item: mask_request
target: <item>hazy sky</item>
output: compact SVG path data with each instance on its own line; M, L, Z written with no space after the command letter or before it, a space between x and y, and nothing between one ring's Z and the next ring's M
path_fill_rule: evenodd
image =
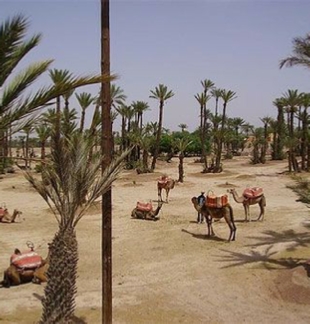
M266 1L262 0L226 1L191 0L183 1L175 1L110 0L111 71L119 75L117 83L128 97L127 104L138 100L147 101L151 109L145 116L145 121L158 120L158 101L149 98L150 91L162 83L175 93L174 97L168 100L164 109L164 127L178 131L178 124L185 123L192 132L199 123L199 106L193 95L203 91L200 80L211 79L217 87L235 91L238 97L227 106L228 117L242 117L245 121L257 126L262 126L261 118L268 116L276 117L276 109L272 104L275 98L279 97L289 89L297 89L303 92L310 92L310 71L299 67L279 69L279 61L292 53L292 38L310 33L310 1ZM0 16L1 22L15 14L24 13L31 22L30 34L40 32L44 35L42 42L23 62L22 66L34 61L51 58L56 59L52 68L67 69L76 74L100 73L100 0L26 1L0 0ZM96 94L100 88L96 86L78 91L89 91ZM51 80L47 76L40 79L43 84L48 84ZM208 103L208 108L214 111L214 99ZM72 106L79 107L73 102Z

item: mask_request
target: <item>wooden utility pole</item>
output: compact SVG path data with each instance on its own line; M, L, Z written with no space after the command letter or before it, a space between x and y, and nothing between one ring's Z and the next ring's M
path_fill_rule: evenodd
M102 320L104 324L112 324L112 206L112 191L111 189L102 196ZM112 127L110 109L111 109L110 86L110 82L102 82L101 87L102 122L102 153L104 157L102 165L102 170L103 172L112 161ZM102 75L110 75L110 41L109 18L109 0L101 0L101 71Z

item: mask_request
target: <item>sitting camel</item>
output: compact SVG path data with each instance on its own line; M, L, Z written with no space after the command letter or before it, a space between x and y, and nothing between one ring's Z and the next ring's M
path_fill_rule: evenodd
M158 204L157 208L154 210L151 208L145 208L145 210L139 209L139 206L138 206L132 210L131 217L133 218L149 220L154 220L154 221L159 219L157 216L163 204L163 202L159 201Z
M32 282L36 283L47 282L46 272L48 268L49 264L49 252L47 258L43 259L32 250L26 253L20 253L19 249L15 249L14 253L11 257L11 263L13 257L21 257L26 254L32 254L32 259L33 264L29 267L21 268L16 265L12 263L4 273L3 281L0 284L2 286L8 288L13 285L15 286L24 283Z
M14 209L12 216L8 211L7 209L2 209L1 207L0 212L0 222L3 223L15 223L16 219L21 216L22 212L16 209Z
M216 208L218 207L207 207L206 203L202 206L198 204L198 200L197 197L193 197L191 200L196 210L202 214L205 218L207 220L208 230L208 236L212 235L213 236L215 235L213 230L212 223L213 218L218 220L222 218L224 218L230 229L230 234L228 240L229 241L234 241L235 239L236 231L236 227L234 222L233 211L233 210L230 204L228 204L224 207Z
M166 192L166 201L168 204L168 198L170 190L174 188L176 181L166 176L162 176L157 182L158 195L158 199L159 201L163 201L162 196L162 190L164 189Z
M242 196L238 196L238 195L235 189L229 189L228 192L232 194L234 200L238 203L242 203L244 208L245 214L245 219L246 223L247 221L251 222L250 204L251 205L259 204L260 210L260 214L257 220L262 220L263 222L265 212L266 200L266 199L263 193L259 196L251 198L249 197Z

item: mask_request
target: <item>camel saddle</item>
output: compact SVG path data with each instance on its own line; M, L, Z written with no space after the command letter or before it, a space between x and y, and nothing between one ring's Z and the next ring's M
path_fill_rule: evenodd
M257 198L263 195L263 189L260 187L253 187L251 188L246 188L243 193L243 196L246 198Z
M153 210L153 208L152 203L147 203L137 202L136 209L140 211L144 211L148 212Z
M162 184L166 184L170 179L171 178L163 176L158 179L158 183Z
M205 203L207 207L216 208L220 208L225 207L228 203L228 195L225 194L216 196L212 191L209 191L206 198Z
M41 266L42 262L43 261L41 256L37 253L33 251L27 251L20 254L13 254L10 259L11 263L19 269L22 270L28 270L35 269Z

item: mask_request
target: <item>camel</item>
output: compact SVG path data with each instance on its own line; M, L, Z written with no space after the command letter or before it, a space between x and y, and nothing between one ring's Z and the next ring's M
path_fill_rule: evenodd
M163 201L162 196L162 190L164 189L166 192L166 201L168 204L168 198L170 190L174 188L175 184L176 181L172 179L165 176L162 176L157 182L158 195L158 199L159 201Z
M47 280L46 274L49 264L49 252L46 259L42 259L42 261L39 267L32 268L28 269L21 269L16 266L12 264L4 271L4 275L3 280L0 284L0 286L8 288L13 285L14 286L22 284L31 282L36 283L46 282ZM14 254L16 255L21 254L19 250L15 248Z
M164 202L160 201L159 200L157 208L154 210L141 210L137 209L137 207L132 210L131 217L133 218L149 220L154 220L154 221L159 219L157 216Z
M212 235L213 236L215 235L213 230L212 223L213 218L218 220L222 218L224 218L229 227L230 231L230 235L229 236L228 241L234 241L235 239L236 231L236 227L234 222L233 211L233 210L230 204L228 204L224 207L217 208L215 207L209 207L205 204L201 206L198 204L198 200L197 197L193 197L191 200L196 210L202 214L205 218L207 222L208 228L208 236Z
M8 214L10 213L6 210L8 209L2 209L0 215L0 222L3 223L15 223L16 219L21 216L22 212L16 209L15 208L12 215Z
M229 189L228 192L232 195L234 200L238 203L242 203L244 208L245 214L245 219L246 223L247 221L251 222L250 204L251 205L253 205L258 204L260 208L260 213L257 219L257 221L261 219L263 222L265 212L266 200L264 194L261 195L257 197L251 198L250 198L243 196L238 196L238 195L235 189Z

